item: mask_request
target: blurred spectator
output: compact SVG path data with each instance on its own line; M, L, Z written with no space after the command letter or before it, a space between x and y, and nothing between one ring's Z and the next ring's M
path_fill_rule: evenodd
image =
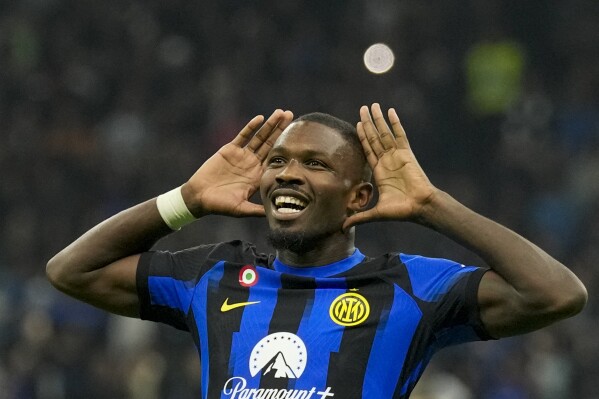
M115 317L69 299L47 285L43 265L57 251L99 220L183 182L219 146L227 142L250 117L282 106L298 114L319 110L356 122L359 105L375 101L397 107L417 156L435 183L475 209L514 228L547 249L581 276L590 293L590 304L580 316L534 334L441 352L413 397L421 399L566 399L593 399L599 397L599 341L595 339L599 316L597 259L599 254L599 11L595 0L435 2L432 7L415 0L300 2L273 0L203 2L31 0L0 3L0 171L0 399L141 398L187 399L199 397L200 378L197 352L188 336L167 327ZM358 244L365 253L375 254L388 247L475 263L480 262L461 247L433 233L407 224L390 223L358 228ZM265 252L269 248L256 232L265 229L262 219L232 220L210 217L165 239L157 246L172 249L235 237L255 241ZM396 64L389 73L378 76L368 74L361 63L365 47L381 40L395 50Z

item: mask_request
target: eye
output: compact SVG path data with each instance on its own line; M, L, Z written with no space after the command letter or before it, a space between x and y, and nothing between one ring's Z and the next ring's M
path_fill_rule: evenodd
M285 161L282 157L274 156L268 160L268 165L274 165L272 166L281 165L285 163Z
M305 164L310 167L319 168L326 168L327 166L325 163L319 160L314 160L308 160Z

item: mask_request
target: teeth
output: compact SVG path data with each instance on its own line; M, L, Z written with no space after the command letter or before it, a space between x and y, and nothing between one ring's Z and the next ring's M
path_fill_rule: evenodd
M278 211L281 213L296 213L300 212L300 210L292 208L278 208Z
M304 208L308 205L305 202L297 198L289 196L279 196L275 198L275 204L277 207L281 207L285 205L294 205L298 207ZM291 211L293 211L298 212L299 210L292 208L285 207L279 209L280 211L283 209L287 209L291 210L285 212L291 213Z

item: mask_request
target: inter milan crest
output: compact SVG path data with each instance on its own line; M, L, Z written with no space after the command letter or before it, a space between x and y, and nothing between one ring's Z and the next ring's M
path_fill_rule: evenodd
M350 292L338 296L331 304L329 311L330 318L337 324L348 327L358 325L362 323L368 318L370 311L370 307L368 302L365 297L354 292Z
M245 265L241 270L239 274L239 283L244 287L251 287L255 285L258 281L258 273L254 267L250 265Z

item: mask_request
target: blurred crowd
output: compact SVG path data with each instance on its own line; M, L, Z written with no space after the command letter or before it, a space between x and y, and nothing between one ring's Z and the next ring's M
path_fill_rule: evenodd
M199 359L190 337L172 328L110 315L64 296L47 283L43 268L50 257L90 227L114 213L183 183L207 157L229 140L253 115L270 113L275 108L291 109L297 115L320 110L356 123L359 106L376 101L397 108L418 159L434 183L474 209L522 233L572 269L585 282L591 299L579 316L526 336L447 349L436 356L413 397L419 399L599 399L599 296L599 4L596 0L532 1L510 0L347 0L309 1L271 0L169 1L113 0L0 0L0 398L16 399L111 398L199 398ZM392 251L446 257L474 265L482 261L448 240L415 224L377 223L358 227L358 246L368 255ZM201 243L239 238L255 242L264 252L270 250L261 236L266 227L264 220L207 217L159 242L158 248L178 249ZM397 56L392 71L382 75L369 74L362 62L363 50L376 41L388 44Z

